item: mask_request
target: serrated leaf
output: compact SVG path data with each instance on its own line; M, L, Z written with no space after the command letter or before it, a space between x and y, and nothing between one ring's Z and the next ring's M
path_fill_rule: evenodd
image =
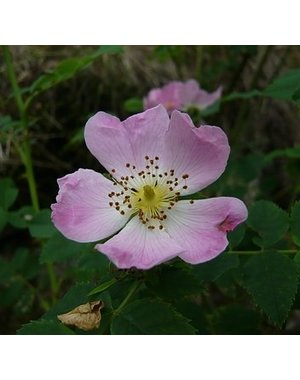
M12 206L16 199L18 194L18 190L15 186L13 182L10 178L3 178L5 179L0 179L0 205L4 210L8 210L10 206Z
M48 238L50 237L57 231L53 224L51 220L51 211L48 209L44 209L42 210L32 217L32 219L29 223L29 229L31 236L35 237L36 238Z
M213 326L213 331L215 334L240 335L259 334L259 315L255 311L247 309L245 306L239 305L230 305L218 309L218 312L214 314L212 322Z
M111 334L124 334L128 335L149 334L195 334L196 330L189 324L189 320L184 317L180 314L168 304L158 300L148 299L143 299L131 303L124 308L118 315L113 318L111 329Z
M273 98L291 101L294 101L293 97L295 93L299 90L300 86L300 69L293 69L288 71L279 77L274 80L263 92L263 94L269 96Z
M288 257L276 252L267 252L256 254L247 261L243 269L243 281L244 285L253 298L255 303L265 312L274 323L281 326L286 319L297 291L298 283L298 277L296 264Z
M278 242L284 235L288 229L289 225L289 218L287 213L275 204L269 201L262 200L254 203L249 209L249 215L247 221L247 225L252 229L258 233L261 239L255 239L254 241L256 245L263 246L269 246L274 244Z
M81 243L75 242L66 238L57 231L43 246L40 258L40 263L55 262L59 262L67 260L73 258L77 258L81 253L86 252L92 248L95 244L87 243Z
M291 230L292 238L295 244L299 246L300 246L300 201L297 201L292 208L291 213Z
M230 254L225 252L214 259L208 262L193 266L192 271L195 277L203 282L207 282L214 281L227 271L231 269L239 266L239 260L238 256L234 254Z
M181 298L188 296L200 294L202 287L202 281L195 277L192 271L187 270L183 268L169 267L162 267L159 272L154 272L154 276L156 273L156 278L151 278L151 273L148 281L146 283L147 287L150 291L155 293L157 297L163 298L167 300L173 300Z
M184 299L182 300L178 300L173 304L178 312L190 320L190 324L197 329L197 334L207 334L209 333L207 329L207 322L205 316L205 310L202 305L197 304L189 299Z
M61 323L60 322L45 320L39 320L37 321L33 321L27 324L20 328L17 332L17 334L22 335L71 335L75 334L72 330Z

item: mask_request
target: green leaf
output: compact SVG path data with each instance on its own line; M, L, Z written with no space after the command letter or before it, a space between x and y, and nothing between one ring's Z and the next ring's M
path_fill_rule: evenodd
M230 248L231 249L232 249L238 246L242 241L245 235L246 228L244 223L238 226L232 231L228 233L228 237Z
M114 278L110 280L103 283L97 287L92 290L88 295L90 296L101 293L102 292L107 289L111 286L115 284L118 280Z
M230 254L225 252L214 259L210 261L198 265L194 265L192 269L193 274L195 277L203 282L209 282L214 281L220 277L224 273L231 269L239 266L239 260L238 256L234 254Z
M28 228L30 223L31 223L33 218L35 214L33 207L29 206L23 206L18 210L9 212L8 219L9 223L16 228L21 228L19 229Z
M141 112L143 109L143 103L142 99L138 98L131 98L127 100L126 100L123 105L124 110L128 112Z
M273 151L267 154L265 157L266 162L271 161L276 158L281 157L293 158L297 159L300 158L300 147L292 147L294 148L278 149Z
M18 190L15 186L13 182L10 178L3 178L5 179L0 179L0 205L4 210L8 210L10 206L12 206L16 199L18 194Z
M88 283L81 283L77 284L68 290L68 292L44 315L43 314L43 319L52 319L57 320L57 315L69 312L69 311L82 304L84 304L90 301L88 294L94 287L94 284Z
M300 69L293 69L288 71L279 77L274 80L263 92L263 94L269 96L273 98L291 101L294 101L293 97L296 92L300 89Z
M51 71L47 73L41 75L31 86L29 90L31 93L35 95L52 87L64 81L73 77L80 71L87 68L91 63L99 57L104 54L113 54L122 52L122 47L118 46L102 46L90 54L82 57L68 58L62 61Z
M262 96L262 95L261 91L257 90L250 90L252 91L244 92L233 92L230 94L226 96L222 97L221 101L224 102L226 102L238 99L249 99L255 97Z
M33 216L32 220L29 223L29 229L31 236L42 239L43 238L48 238L50 237L57 231L53 224L51 220L51 211L48 209L44 209L40 211L40 212Z
M92 248L94 244L88 243L80 243L72 241L66 238L57 231L46 243L43 247L40 258L40 263L55 262L59 262L74 258L78 258L81 253L86 252Z
M195 334L196 330L189 324L189 320L184 317L180 314L168 304L154 299L143 299L131 303L124 308L119 314L115 316L112 322L111 329L111 334L124 334L128 335L147 334Z
M247 225L252 229L258 233L261 239L257 238L254 239L254 243L260 246L269 246L274 244L278 242L284 235L288 229L289 225L289 218L287 213L275 204L269 201L262 200L254 203L252 205L249 209L249 217L248 215Z
M298 252L294 257L294 261L297 267L298 273L300 276L300 252Z
M23 247L19 247L13 254L10 258L5 258L0 257L0 283L7 283L12 279L24 281L24 279L30 279L36 275L40 269L37 258L35 255L30 254L28 249Z
M243 281L244 285L253 298L255 303L264 311L275 324L281 326L286 319L297 291L298 281L297 266L290 258L277 252L267 252L255 255L247 261L243 269Z
M191 270L181 268L165 266L167 267L161 267L159 272L155 271L151 276L151 271L148 275L148 279L146 282L147 288L157 296L163 298L167 300L174 300L188 296L200 294L202 289L202 281L197 278Z
M0 230L1 232L6 225L8 217L7 212L8 211L4 210L1 206L0 209Z
M300 246L300 201L297 201L292 208L291 213L291 232L292 238L294 242L296 245Z
M259 334L259 315L255 311L245 308L245 306L235 304L223 307L218 309L218 313L213 316L213 322L212 320L214 334L240 335Z
M182 315L190 320L190 324L198 330L197 333L200 334L207 334L209 333L207 329L207 322L205 316L205 311L202 305L196 303L189 299L180 299L182 300L178 300L173 304L178 312Z
M292 97L292 101L293 99L299 106L300 104L300 86L295 92Z
M43 320L33 321L27 324L20 328L17 332L17 334L22 335L71 335L75 334L73 331L61 323L60 322L45 320L41 319Z

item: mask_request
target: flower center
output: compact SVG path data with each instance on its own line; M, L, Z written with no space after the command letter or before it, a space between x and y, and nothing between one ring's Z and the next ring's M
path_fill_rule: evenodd
M108 196L110 198L109 205L113 207L123 215L133 216L137 215L140 221L149 229L164 228L163 222L167 217L167 211L172 209L178 200L182 190L188 188L187 184L188 174L181 175L180 178L175 176L175 170L161 170L158 164L159 157L157 155L154 159L150 159L149 156L145 156L145 168L141 171L137 171L136 167L127 162L124 166L128 175L119 176L115 169L111 169L111 178L119 191L109 193Z

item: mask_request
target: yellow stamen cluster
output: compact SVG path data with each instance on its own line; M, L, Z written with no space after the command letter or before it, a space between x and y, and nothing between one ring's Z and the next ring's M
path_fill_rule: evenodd
M145 165L144 170L138 171L135 166L125 162L124 168L127 169L128 175L122 175L120 178L115 168L111 170L111 177L117 190L108 194L110 207L114 207L122 215L138 215L139 220L150 230L157 228L164 229L163 221L167 218L167 211L172 209L178 201L182 190L188 188L187 181L190 175L186 174L181 175L180 178L175 176L175 169L161 171L158 164L159 158L158 156L152 159L148 156L145 156Z

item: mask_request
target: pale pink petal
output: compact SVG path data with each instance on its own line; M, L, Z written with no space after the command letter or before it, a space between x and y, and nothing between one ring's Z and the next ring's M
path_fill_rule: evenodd
M108 256L111 261L119 268L129 268L134 267L140 269L148 269L154 266L171 259L184 251L182 247L164 231L158 229L150 230L135 216L119 233L105 243L96 245L96 248L101 252Z
M197 106L201 109L204 109L215 103L216 101L220 99L222 92L222 87L219 87L217 90L211 93L208 93L207 91L200 89L197 95L192 103L192 105Z
M127 162L133 162L134 158L127 131L119 119L104 112L98 112L87 121L85 128L84 135L87 147L90 151L107 170L111 173L113 170L118 172L120 176L127 174L126 165Z
M126 165L129 164L136 167L136 171L140 170L144 170L146 165L145 156L152 158L158 155L162 149L163 138L169 126L169 119L168 114L164 107L160 105L148 110L130 117L122 122L118 119L103 112L99 112L94 116L88 120L85 129L85 140L88 147L91 152L107 170L119 179L123 176L129 176L132 174Z
M246 220L248 213L245 205L240 199L229 197L221 197L204 200L197 200L192 204L188 201L179 201L173 210L168 213L166 229L171 238L172 238L185 249L185 252L179 255L184 261L194 264L205 262L212 259L224 251L228 244L226 233L232 230L239 224Z
M163 145L164 137L168 129L170 120L167 111L163 106L160 105L130 117L123 122L124 129L127 131L130 144L134 153L134 163L138 170L145 170L146 163L145 156L148 156L151 160L160 155L160 154L163 149Z
M161 104L162 93L162 89L158 88L154 88L156 89L152 89L144 99L144 110L146 110L154 107L160 104Z
M144 109L148 109L157 105L162 104L166 108L168 112L170 112L176 109L182 109L183 104L182 103L182 93L183 83L178 81L172 81L166 85L161 88L152 89L144 100Z
M114 208L108 205L112 199L108 197L109 193L116 190L112 183L100 174L92 170L84 169L83 168L58 180L59 188L59 192L56 199L57 203L51 205L52 211L52 220L57 229L65 236L70 239L80 242L86 242L97 241L106 238L115 233L124 226L129 217L128 212L122 215Z
M181 102L184 107L185 108L190 105L194 104L200 90L199 85L197 81L193 79L190 79L184 83L182 87Z
M165 136L165 148L163 158L164 166L175 170L175 176L179 178L186 173L189 177L186 181L187 189L180 192L182 195L191 194L204 188L216 180L223 172L226 166L230 150L226 134L220 128L212 126L202 126L196 129L191 120L187 114L174 111L171 117L170 127Z

